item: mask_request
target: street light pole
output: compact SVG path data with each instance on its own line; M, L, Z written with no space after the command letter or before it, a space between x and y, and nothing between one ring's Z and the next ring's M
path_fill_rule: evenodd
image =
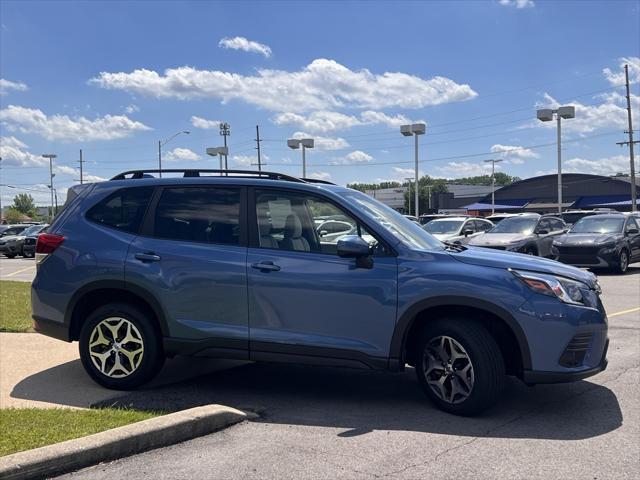
M426 124L412 124L410 125L403 125L400 127L400 131L403 136L409 136L413 135L415 137L414 150L414 203L415 217L419 218L419 172L418 149L418 136L426 133Z
M407 214L410 215L411 215L411 199L412 195L411 188L411 181L414 180L410 177L406 177L405 180L407 180L408 184L408 189L409 187L408 194L408 210Z
M502 159L491 159L483 161L486 163L491 162L492 164L492 172L491 176L492 184L492 191L491 195L492 201L492 207L491 214L494 215L495 213L495 163L498 163L502 161Z
M561 157L561 119L568 119L575 118L575 106L562 106L555 109L543 109L537 110L537 117L539 120L544 122L553 120L553 116L555 115L557 119L557 151L558 173L558 213L562 214L562 205L563 201L562 196L562 180Z
M298 149L302 146L302 178L306 178L306 148L314 148L315 143L314 139L310 138L306 138L304 139L291 139L287 140L287 144L289 148L294 149Z
M53 180L54 176L52 166L52 162L54 158L58 158L56 154L42 154L42 158L48 158L50 166L50 182L49 186L51 195L51 211L50 220L53 220L54 214L54 193Z
M159 174L160 179L162 176L162 147L168 143L173 139L179 135L182 134L190 134L190 131L182 130L184 131L179 131L174 134L165 140L164 141L160 140L158 142L158 154Z

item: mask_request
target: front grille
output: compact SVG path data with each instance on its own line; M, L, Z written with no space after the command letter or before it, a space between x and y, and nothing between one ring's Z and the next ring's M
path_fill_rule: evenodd
M562 367L573 368L578 367L582 365L586 354L589 348L593 334L591 333L576 334L568 344L560 358L559 363Z
M564 263L572 264L585 265L599 265L600 261L598 257L594 255L591 256L587 255L580 255L560 254L558 260Z
M35 245L36 241L36 239L31 238L27 238L24 240L24 244L27 245Z
M590 256L596 256L599 250L599 247L584 247L574 246L576 247L568 246L562 246L558 247L559 253L562 255Z

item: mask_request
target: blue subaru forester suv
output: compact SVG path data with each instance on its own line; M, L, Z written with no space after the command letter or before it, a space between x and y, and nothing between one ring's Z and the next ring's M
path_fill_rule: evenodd
M162 179L151 176L159 171L123 172L110 181L73 187L64 208L47 232L38 237L36 250L38 270L32 286L33 327L39 332L68 342L79 341L80 358L88 374L99 384L112 389L133 389L154 377L167 357L181 355L336 366L397 371L413 365L423 391L440 409L468 416L486 409L500 397L506 375L516 376L528 384L564 382L586 378L607 368L607 318L599 297L599 287L594 274L550 260L520 254L442 243L401 215L363 193L331 184L266 172L195 170L164 170Z

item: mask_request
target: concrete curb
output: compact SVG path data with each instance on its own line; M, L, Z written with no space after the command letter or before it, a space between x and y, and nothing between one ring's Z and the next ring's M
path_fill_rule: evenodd
M4 480L16 480L49 477L77 470L103 462L113 460L153 449L170 445L211 433L255 416L226 406L213 404L189 409L79 438L44 447L0 457L0 478Z

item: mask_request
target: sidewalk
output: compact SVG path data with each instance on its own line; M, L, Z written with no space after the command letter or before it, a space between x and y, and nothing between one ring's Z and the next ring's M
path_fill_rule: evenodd
M88 408L95 403L119 396L124 393L102 388L93 382L85 372L80 362L77 343L68 343L33 333L0 333L0 408L20 407L55 408L65 407L72 408ZM217 370L229 368L247 362L235 362L211 359L176 358L172 360L167 360L163 369L155 380L142 388L147 389L184 380Z

